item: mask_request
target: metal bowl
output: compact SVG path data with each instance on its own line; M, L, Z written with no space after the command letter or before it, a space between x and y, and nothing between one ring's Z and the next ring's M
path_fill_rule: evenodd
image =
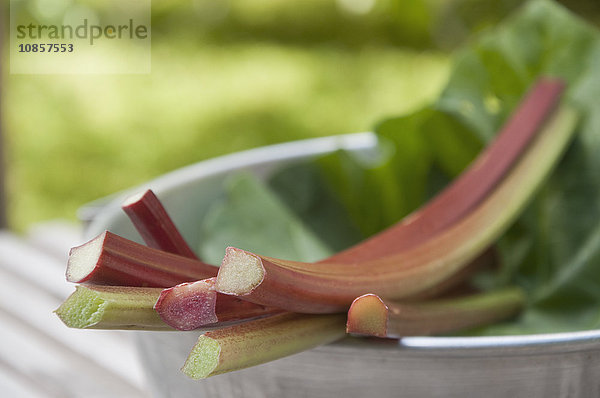
M191 380L178 371L200 332L136 332L140 355L147 373L149 386L157 397L368 397L568 397L600 397L600 330L582 332L498 337L416 337L387 341L350 338L259 366L198 381ZM341 149L364 151L372 150L376 144L376 137L368 132L341 136L320 138L264 147L221 157L183 168L126 192L113 196L109 202L100 202L86 208L83 214L91 218L87 231L91 237L106 229L138 241L139 237L120 209L120 203L126 196L143 188L152 188L162 200L186 239L191 243L198 242L200 221L213 201L223 194L222 183L226 176L241 169L251 170L260 176L267 176L276 168L284 164Z

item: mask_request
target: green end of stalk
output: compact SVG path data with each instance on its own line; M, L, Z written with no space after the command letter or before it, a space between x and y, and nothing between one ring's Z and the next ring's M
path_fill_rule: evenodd
M166 325L153 308L154 304L158 298L162 288L145 288L110 286L86 286L78 285L76 290L55 312L65 325L72 328L121 329L160 330L173 330L170 326Z
M203 335L199 337L198 341L192 350L181 370L186 375L193 379L201 379L209 377L217 367L219 363L221 348L219 342L209 337Z
M208 332L201 336L192 350L182 369L183 373L194 379L198 379L238 370L264 363L303 351L320 345L329 343L341 338L345 335L344 329L345 315L341 314L329 315L312 315L289 313L284 313Z
M75 291L55 312L65 325L72 328L89 328L99 323L102 318L107 305L107 301L101 298L97 292L78 286Z

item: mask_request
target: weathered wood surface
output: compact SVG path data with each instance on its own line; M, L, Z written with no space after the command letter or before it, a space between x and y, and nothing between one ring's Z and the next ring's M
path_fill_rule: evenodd
M81 242L80 231L76 226L59 222L36 225L25 237L0 229L0 364L0 389L4 397L148 397L145 380L130 332L67 329L53 312L74 289L72 285L66 282L64 277L66 257L70 247Z

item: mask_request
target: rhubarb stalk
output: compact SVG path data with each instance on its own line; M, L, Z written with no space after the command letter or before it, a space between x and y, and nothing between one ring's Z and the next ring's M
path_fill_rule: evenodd
M399 303L381 299L378 295L370 294L363 295L354 300L348 312L347 327L347 333L379 337L388 337L397 338L405 336L426 335L438 334L485 325L508 318L516 314L524 306L525 296L522 290L518 288L508 288L500 291L465 296L457 298L415 303Z
M281 311L276 309L247 302L235 297L217 293L214 287L214 278L192 282L186 282L170 288L163 290L155 306L156 311L166 323L179 330L193 330L207 325L216 323L220 324L263 316ZM197 259L197 257L189 247L185 241L160 201L150 189L129 198L122 204L122 208L128 216L148 246L160 250L190 258Z
M475 289L470 282L471 277L479 271L486 269L491 270L498 266L499 262L498 254L496 251L495 246L491 246L479 256L458 271L439 283L411 297L411 301L419 301L439 297L447 297L467 294L475 291Z
M198 280L216 276L218 268L196 260L150 248L106 231L90 241L80 246L71 249L67 265L66 277L68 281L76 283L86 283L102 285L139 286L158 287L170 287L180 283Z
M145 242L149 247L190 258L197 259L196 255L188 245L168 214L164 207L152 190L146 190L145 192L139 193L129 198L122 204L122 208L129 218Z
M180 330L192 330L208 324L218 322L216 311L217 295L221 296L221 301L231 302L231 296L218 294L214 288L214 277L203 280L192 282L186 282L162 291L154 307L162 319L173 328ZM194 259L199 259L188 245L172 220L165 208L152 190L147 190L130 197L123 202L122 209L130 219L148 247Z
M215 312L217 294L214 288L214 278L207 279L194 282L180 284L172 288L163 289L160 294L154 308L164 322L179 330L192 330L204 325L219 322Z
M215 283L215 277L190 283L184 283L162 291L154 307L164 322L178 330L193 330L204 326L219 327L234 322L248 320L284 312L273 307L267 307L244 301L236 297L221 294L217 295L214 287Z
M375 252L379 256L389 255L415 246L459 220L481 202L504 177L527 148L543 125L558 106L564 85L560 80L545 78L539 80L498 134L496 138L472 163L469 167L446 188L420 209L409 215L395 225L348 249L336 254L320 262L345 262L354 263L364 260L370 260Z
M163 322L153 307L161 291L161 288L150 288L107 286L85 286L81 285L76 287L76 291L55 311L58 316L68 327L77 328L112 329L168 330L173 329Z
M349 264L330 262L317 264L289 261L262 256L233 248L228 248L217 278L217 291L240 296L247 300L260 304L280 307L290 311L312 313L330 313L346 311L354 298L369 292L391 299L404 299L413 297L443 281L460 270L478 255L505 231L517 217L557 162L569 142L577 122L577 114L571 109L563 105L542 129L532 144L493 192L478 206L453 225L414 248L381 258L377 252L371 254L371 259Z
M244 323L227 328L208 332L200 336L188 357L182 369L185 374L194 379L199 379L245 368L280 358L340 339L345 335L344 329L345 315L311 315L286 313Z

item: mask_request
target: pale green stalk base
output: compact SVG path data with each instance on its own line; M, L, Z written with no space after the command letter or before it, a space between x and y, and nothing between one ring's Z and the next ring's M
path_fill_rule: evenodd
M62 321L69 327L75 328L114 329L163 330L174 330L163 322L153 307L163 289L157 288L143 288L108 286L88 286L78 285L76 290L55 312Z
M521 288L508 288L495 291L467 296L421 303L413 303L401 304L387 303L389 308L386 337L397 337L419 335L432 335L462 330L482 326L512 317L522 309L525 303L525 295Z
M288 356L320 345L329 343L342 338L345 334L345 315L313 315L286 313L210 332L200 336L181 370L188 376L194 379L199 379L245 368Z

